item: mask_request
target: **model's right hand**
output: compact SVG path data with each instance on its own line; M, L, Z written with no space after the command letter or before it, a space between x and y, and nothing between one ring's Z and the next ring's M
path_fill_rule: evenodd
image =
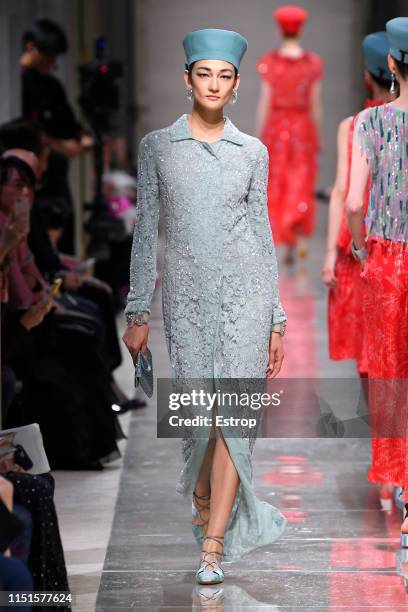
M144 353L146 351L148 339L149 331L149 327L147 323L142 325L134 325L129 328L127 328L122 338L134 361L137 355L140 350Z
M337 257L337 253L328 251L326 254L321 272L321 277L323 282L327 287L331 288L335 288L337 284L337 278L335 275L335 266Z

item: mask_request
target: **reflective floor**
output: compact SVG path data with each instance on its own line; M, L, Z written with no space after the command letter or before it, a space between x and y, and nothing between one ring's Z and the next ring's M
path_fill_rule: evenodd
M382 509L377 486L367 482L366 476L370 458L370 442L368 438L319 439L315 438L257 439L254 452L254 479L257 495L281 509L288 518L288 526L283 536L273 545L259 549L235 563L224 563L225 583L216 587L198 587L193 579L200 555L190 530L191 506L174 490L181 461L180 440L157 439L154 397L148 408L133 414L111 536L105 561L96 610L101 611L134 610L150 612L164 610L266 611L333 610L369 611L374 610L408 610L408 595L403 576L408 576L408 559L402 558L399 546L400 511L394 506L389 510ZM354 366L351 362L330 362L327 355L326 292L319 279L324 232L320 229L314 242L307 267L290 270L280 267L282 300L288 317L288 331L285 343L286 361L282 376L304 378L356 378ZM151 345L157 376L169 375L160 311L160 293L154 305ZM328 211L320 206L320 227Z

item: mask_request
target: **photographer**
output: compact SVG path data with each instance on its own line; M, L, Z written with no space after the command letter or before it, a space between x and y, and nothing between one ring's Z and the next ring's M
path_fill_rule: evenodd
M68 44L65 34L61 27L48 19L42 19L35 22L32 28L25 32L22 39L23 51L20 61L22 69L22 105L24 118L39 122L43 128L51 151L49 160L48 169L43 178L43 185L38 197L42 201L57 204L67 217L64 234L59 245L64 252L73 253L73 212L72 199L68 182L69 160L79 155L92 145L92 139L83 133L81 127L77 122L62 85L58 79L50 73L59 55L66 53Z

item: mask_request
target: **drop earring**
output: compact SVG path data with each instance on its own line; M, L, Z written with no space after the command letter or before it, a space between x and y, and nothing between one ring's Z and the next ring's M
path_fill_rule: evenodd
M395 74L393 71L391 74L391 83L390 90L389 90L391 94L395 94L396 90L396 79Z
M193 90L191 86L187 86L185 91L186 99L189 103L190 102L193 100Z
M238 97L237 90L233 89L231 97L230 102L231 105L236 104Z

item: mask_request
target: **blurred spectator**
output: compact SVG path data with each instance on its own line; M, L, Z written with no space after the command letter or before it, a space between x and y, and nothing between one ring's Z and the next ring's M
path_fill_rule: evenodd
M29 512L31 517L31 536L28 553L27 565L32 575L33 585L33 590L44 591L68 591L69 588L64 553L60 536L58 519L54 502L55 482L51 474L32 475L21 470L3 471L0 459L0 471L2 476L14 486L14 496L15 512L18 512L18 506ZM22 558L17 555L18 549L18 542L14 541L11 547L11 555L22 562ZM50 611L49 607L43 609Z
M61 315L49 310L52 300L48 285L36 267L28 248L27 242L24 238L9 257L7 276L10 295L13 299L7 310L3 309L3 358L5 365L14 370L23 384L21 413L11 410L9 426L22 425L35 420L39 423L43 434L45 447L52 466L71 469L101 469L103 463L120 456L115 440L123 435L110 406L118 400L112 389L112 379L97 349L98 338L92 325L92 317L86 317L80 313L64 313L63 306ZM34 194L33 172L28 163L31 158L27 153L26 162L13 156L0 160L0 228L5 224L6 215L15 214L13 207L16 199L28 193L31 202ZM32 305L41 304L39 313Z
M22 560L10 557L9 543L13 541L19 532L23 528L23 524L13 512L13 496L14 488L11 482L0 476L0 591L21 591L33 589L33 580L30 571ZM31 606L23 606L22 609L26 611L31 611Z
M98 314L101 318L103 323L103 332L101 336L103 356L111 371L118 367L121 363L122 359L115 318L115 309L110 288L107 284L90 277L77 269L82 267L78 259L64 257L58 252L57 243L59 238L63 233L66 220L65 216L51 200L45 205L39 201L37 195L31 209L28 242L38 268L44 277L51 283L56 276L63 277L63 288L94 302L98 305ZM41 161L37 167L37 181L41 181L47 166L47 149L43 133L39 126L25 120L14 120L0 127L0 146L5 150L18 148L34 152ZM81 301L83 307L87 302Z
M81 127L77 122L62 85L58 79L50 73L58 57L66 52L68 48L67 38L62 28L57 24L47 19L39 19L22 37L23 51L20 60L22 71L22 105L24 118L39 122L45 131L47 142L51 150L48 171L44 174L42 188L39 194L40 201L50 203L66 216L65 230L60 243L62 250L68 253L73 253L73 206L68 181L69 159L77 156L92 145L92 139L82 131Z
M96 262L95 270L97 275L107 281L112 288L118 310L123 310L129 288L129 275L128 264L130 256L136 212L136 200L137 182L135 176L135 172L131 166L125 140L122 136L106 137L103 152L103 162L104 172L102 178L102 185L103 199L107 206L108 214L115 219L121 219L125 230L122 239L109 241L109 249L110 255L108 259L102 258Z
M4 452L0 457L0 590L68 591L69 587L57 516L53 499L54 495L54 480L51 474L33 475L25 472L22 468L6 458ZM60 607L35 608L49 612ZM70 606L64 606L62 610L68 611ZM2 451L7 450L6 445L2 444ZM22 543L22 536L26 541Z

